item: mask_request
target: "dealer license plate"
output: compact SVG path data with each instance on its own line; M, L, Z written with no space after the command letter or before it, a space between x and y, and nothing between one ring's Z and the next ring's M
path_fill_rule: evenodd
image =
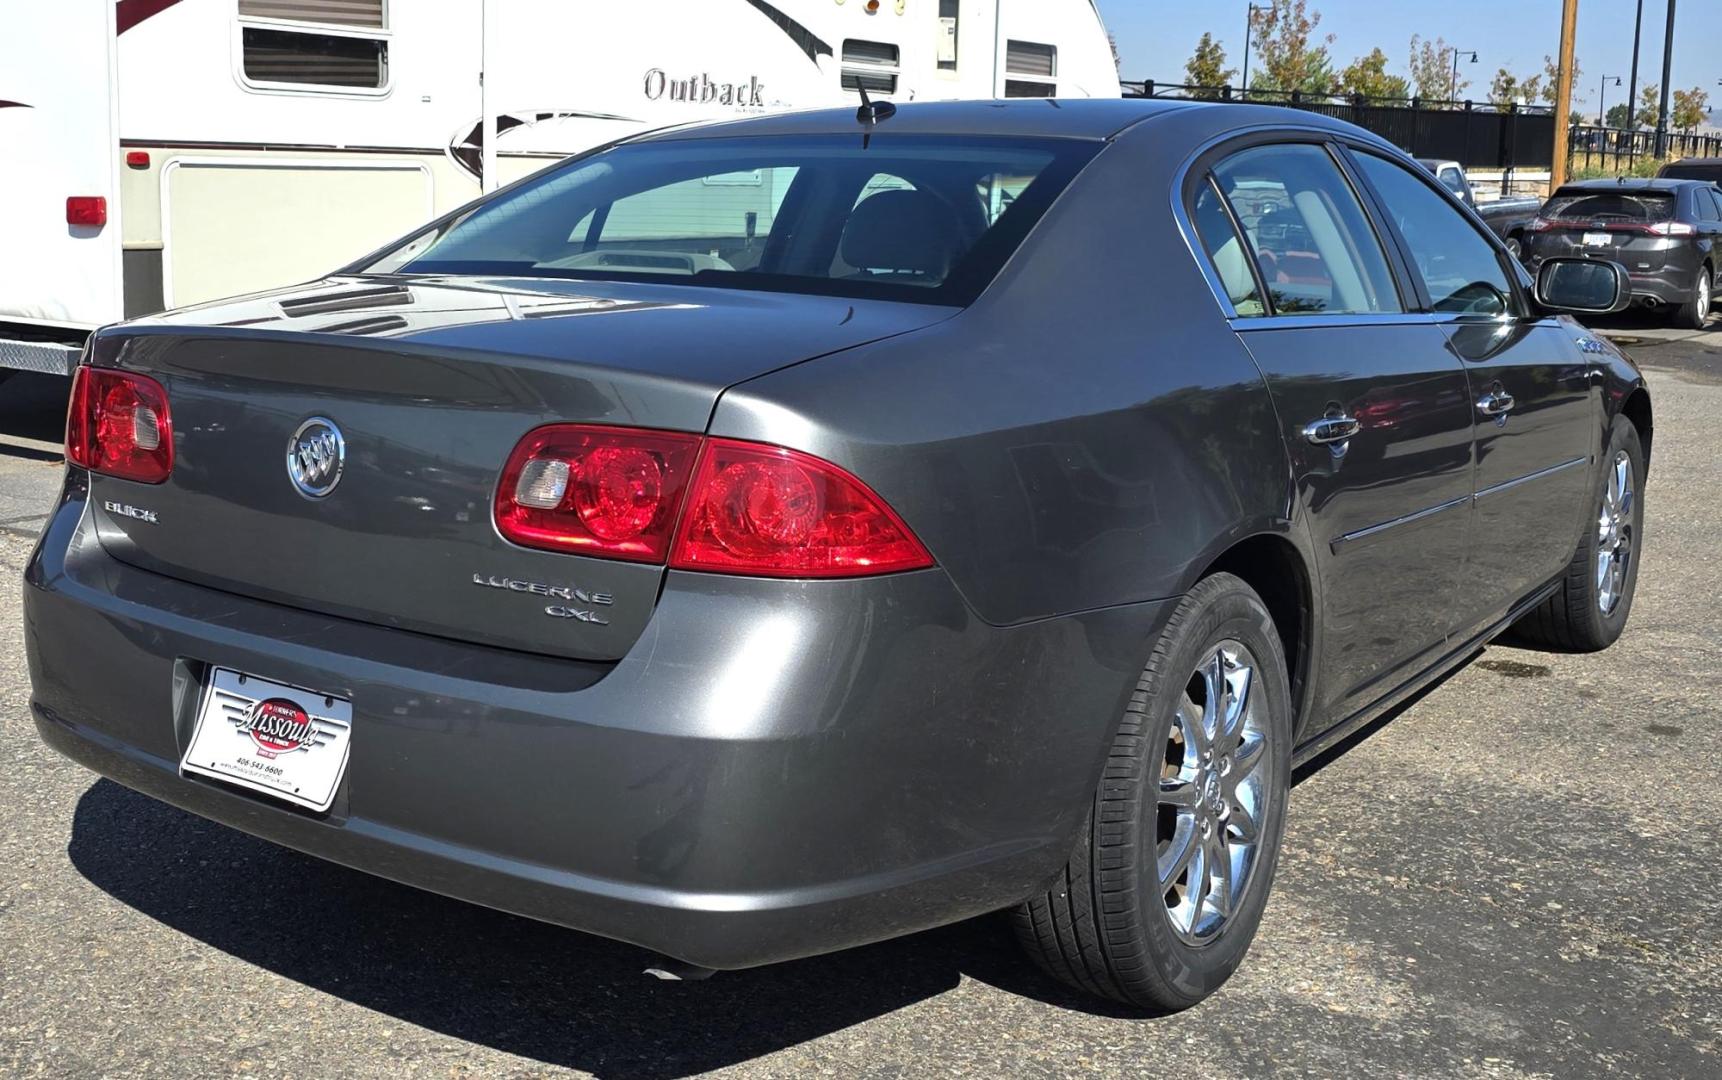
M181 765L182 772L217 778L318 812L330 809L348 760L352 704L346 699L323 695L226 669L214 668L206 682L193 737Z

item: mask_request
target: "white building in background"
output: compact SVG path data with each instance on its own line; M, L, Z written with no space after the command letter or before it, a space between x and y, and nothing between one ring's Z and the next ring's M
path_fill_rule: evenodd
M898 101L1017 96L1116 97L1120 90L1108 37L1092 0L116 0L0 0L0 262L0 367L64 371L91 328L129 316L313 278L478 195L485 111L495 116L495 180L510 181L563 156L657 126L859 101L859 88Z

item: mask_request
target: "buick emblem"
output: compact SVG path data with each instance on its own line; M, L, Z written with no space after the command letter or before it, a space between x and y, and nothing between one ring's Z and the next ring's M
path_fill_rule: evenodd
M314 416L301 424L289 441L286 460L288 473L298 491L307 498L320 499L330 494L339 482L344 467L345 445L341 432L331 420Z

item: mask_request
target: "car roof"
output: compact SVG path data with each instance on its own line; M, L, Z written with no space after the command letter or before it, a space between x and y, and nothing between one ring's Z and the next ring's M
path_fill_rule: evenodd
M1623 178L1618 180L1606 179L1574 181L1561 185L1560 192L1614 191L1637 192L1656 192L1673 193L1692 186L1714 186L1712 181L1678 178Z
M1682 166L1709 166L1722 167L1722 157L1688 157L1671 162L1665 167Z
M1025 98L1017 99L900 103L895 114L871 126L875 134L1048 138L1108 140L1151 118L1201 110L1217 129L1271 123L1349 131L1361 135L1361 130L1315 112L1259 105L1144 98L1085 99ZM643 135L637 141L653 141L791 135L853 134L864 130L857 119L857 107L797 111L669 128Z
M872 125L873 133L888 134L1013 137L1057 137L1103 141L1148 118L1190 107L1191 103L1183 100L1022 98L1018 99L908 103L898 104L895 114ZM858 100L855 107L810 109L679 127L645 135L641 141L792 135L852 134L863 130L857 118Z

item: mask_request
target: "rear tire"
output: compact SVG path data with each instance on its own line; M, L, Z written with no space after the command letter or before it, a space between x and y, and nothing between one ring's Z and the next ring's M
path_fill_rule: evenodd
M1269 613L1257 594L1239 578L1222 572L1203 580L1180 602L1143 671L1113 741L1101 781L1069 862L1051 889L1022 903L1013 916L1022 945L1045 971L1073 987L1154 1013L1188 1009L1217 990L1238 967L1256 932L1268 899L1283 832L1291 763L1292 709L1283 648Z
M1714 299L1714 275L1710 267L1706 265L1700 267L1693 300L1677 309L1674 325L1684 329L1702 330L1706 328Z
M1595 652L1611 646L1624 630L1633 601L1642 545L1643 493L1646 470L1640 435L1628 419L1617 415L1612 426L1602 472L1577 549L1558 591L1514 626L1509 637L1517 643L1560 652Z

